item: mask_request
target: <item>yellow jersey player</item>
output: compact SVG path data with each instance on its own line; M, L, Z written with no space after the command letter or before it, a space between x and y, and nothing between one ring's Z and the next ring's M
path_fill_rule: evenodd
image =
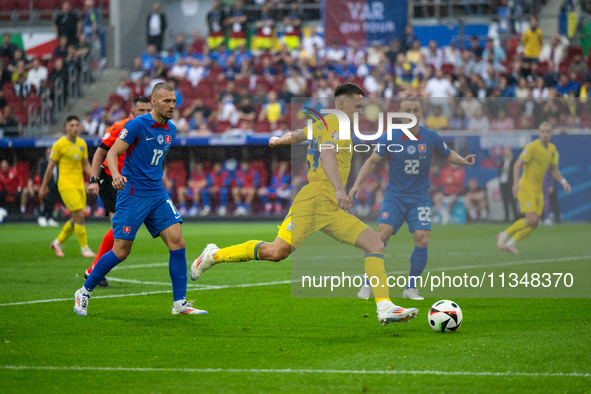
M570 193L571 187L567 180L562 176L558 168L558 153L554 144L550 142L552 135L552 128L549 122L543 122L539 127L539 138L526 145L515 164L514 171L513 193L520 203L521 211L526 217L514 222L509 228L497 235L497 245L499 250L517 254L516 243L528 236L538 226L539 218L542 213L544 202L542 185L544 177L548 169L555 180L559 181L567 192ZM522 166L523 174L520 179Z
M52 176L54 167L58 165L58 190L64 204L71 214L70 220L66 222L58 236L50 245L57 257L63 257L62 245L75 231L83 257L96 257L88 246L86 230L84 226L84 210L86 206L86 193L84 183L83 173L91 175L91 168L88 158L88 149L85 141L78 137L80 121L76 116L71 115L66 118L65 126L66 136L62 137L53 144L49 162L45 172L39 194L39 199L43 200L48 191L48 184Z
M317 231L321 231L341 242L357 247L365 252L365 272L369 278L376 277L370 282L377 285L372 288L376 302L378 321L383 325L393 322L407 321L416 316L419 311L415 308L406 309L393 304L390 299L386 273L384 267L384 245L376 232L360 220L346 212L351 206L351 202L344 188L350 170L352 153L351 141L338 138L339 125L336 116L331 115L313 124L313 137L308 148L307 160L309 167L308 178L309 184L303 187L294 199L290 210L280 227L277 238L272 242L253 240L240 244L220 249L214 244L209 244L191 266L191 279L196 280L205 271L215 264L223 262L242 262L252 260L262 260L279 261L284 259L297 249L308 236ZM363 90L353 83L344 83L335 90L335 108L345 113L353 123L354 114L363 112L365 94ZM279 138L273 136L269 142L270 146L297 144L306 140L308 132L307 128L291 132Z

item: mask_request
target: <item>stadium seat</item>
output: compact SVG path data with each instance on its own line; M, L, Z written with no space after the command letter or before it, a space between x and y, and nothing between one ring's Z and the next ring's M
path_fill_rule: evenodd
M570 65L570 59L564 59L559 65L559 74L568 74L568 70Z
M55 10L60 6L61 2L54 0L33 0L33 9L38 11L40 19L51 19Z
M441 67L442 72L447 75L452 75L454 72L455 67L454 64L450 63L443 63Z
M255 125L255 132L268 133L272 131L270 123L266 120L258 120Z
M126 104L126 103L125 99L117 94L111 94L109 97L108 102L106 107L109 108L113 103L114 102L118 102L122 108L125 108Z
M31 0L16 0L16 8L18 12L18 19L21 20L29 20L31 16Z
M579 54L584 57L583 50L583 48L579 46L569 46L568 48L567 55L567 59L571 59L575 56L573 55Z
M11 99L15 98L14 85L10 82L6 82L2 87L2 92L4 97L8 102Z
M0 20L10 20L14 11L15 7L15 1L13 0L1 0L0 3Z
M18 183L21 188L26 186L27 185L30 174L30 163L27 161L19 161L16 166L16 170L18 181Z
M168 172L168 177L173 183L175 188L186 185L188 174L186 165L184 160L172 160L167 164Z
M222 133L226 131L231 130L233 127L231 123L229 121L225 120L226 121L221 120L216 122L215 133Z
M539 74L543 75L548 73L549 69L549 67L548 62L544 61L545 62L541 62L538 64L538 68Z

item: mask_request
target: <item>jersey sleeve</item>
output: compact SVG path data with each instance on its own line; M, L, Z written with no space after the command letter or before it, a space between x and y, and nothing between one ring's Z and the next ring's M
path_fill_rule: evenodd
M387 138L387 134L382 134L379 138L376 145L375 146L373 152L374 153L378 154L380 157L384 157L387 153L387 146L388 142Z
M81 141L83 147L82 158L83 159L88 159L88 149L86 141L82 140Z
M61 156L61 151L59 141L61 140L57 140L53 145L52 148L50 155L50 159L56 162L58 162Z
M534 154L534 150L532 144L530 143L525 146L519 157L525 162L529 162L532 158Z
M101 145L105 150L109 150L111 148L119 134L119 130L118 123L115 123L115 124L109 127L105 133L101 141Z
M433 135L434 146L433 147L443 158L448 157L451 151L447 144L446 144L438 133L434 132Z
M119 134L119 138L130 145L134 143L137 138L141 137L141 121L138 119L133 119L126 124Z
M559 160L559 154L555 146L553 146L553 155L551 164L557 166L558 166Z
M338 119L334 116L325 117L326 122L326 126L322 120L320 120L314 124L314 135L315 139L319 138L318 141L318 145L329 144L335 146L337 146L339 135L338 136L339 130Z

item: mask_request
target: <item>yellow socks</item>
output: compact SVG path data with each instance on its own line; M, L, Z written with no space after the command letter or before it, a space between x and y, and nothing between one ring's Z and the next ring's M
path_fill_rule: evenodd
M387 300L390 301L389 296L389 289L387 285L387 277L384 266L384 253L367 253L364 260L365 264L365 272L372 289L376 303L383 300Z
M258 250L263 241L256 240L252 240L241 244L235 245L220 249L215 253L214 259L217 263L222 262L243 262L253 260L259 260Z
M74 231L74 227L70 221L67 221L64 225L62 229L57 238L57 241L61 244L62 244L72 235Z
M505 232L509 238L515 233L526 228L527 226L526 222L524 218L523 218L514 222L510 227L505 230Z
M82 248L88 246L87 237L87 233L84 225L82 224L74 224L74 230L80 246Z
M534 229L531 227L527 227L517 232L513 237L516 243L527 237Z

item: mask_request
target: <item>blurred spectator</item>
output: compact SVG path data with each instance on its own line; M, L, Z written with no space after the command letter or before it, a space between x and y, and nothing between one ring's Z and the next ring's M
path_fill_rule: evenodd
M218 121L225 121L229 122L233 126L237 126L240 118L238 109L236 107L233 96L230 94L224 94L218 105L217 118Z
M203 97L198 97L193 100L190 106L183 111L182 116L186 118L193 118L193 115L197 112L201 112L204 119L208 119L212 114L212 109L204 105Z
M532 90L532 97L538 101L539 102L541 102L547 98L548 98L549 92L548 88L545 85L544 78L540 75L535 81L535 86Z
M453 64L455 69L463 65L462 52L457 46L456 42L451 40L450 45L444 48L444 62L447 63Z
M387 50L385 54L387 59L390 64L392 64L396 63L396 60L399 54L403 52L400 45L400 41L397 39L392 39L389 43ZM359 64L356 62L349 62L349 64ZM358 46L357 42L355 40L355 45Z
M154 60L153 67L150 74L152 78L157 79L166 79L169 71L166 65L164 65L160 58L156 57ZM177 105L181 105L178 103L177 101Z
M20 187L18 178L16 168L10 166L7 160L3 159L0 163L0 206L6 208L9 212L13 209L18 210L18 204L20 197Z
M52 57L53 55L54 59L55 57L66 58L68 54L68 40L66 36L60 36L58 42L58 46L54 49Z
M273 172L270 185L266 187L262 187L258 190L258 194L262 202L263 202L265 215L270 215L274 210L276 214L281 214L283 209L283 205L289 201L291 194L291 175L289 169L289 161L278 161L280 162L274 163L276 168Z
M449 124L448 123L448 118L442 114L442 109L440 105L436 105L432 107L432 114L430 113L426 120L426 127L433 130L444 130L448 129Z
M240 101L239 107L238 108L238 112L240 121L247 121L253 124L256 118L256 111L254 107L251 102L250 96L243 96Z
M180 134L187 134L189 128L187 120L183 117L181 117L180 110L176 107L173 113L173 117L171 120L173 124L177 127L177 132Z
M449 121L449 129L454 131L465 130L467 125L467 121L464 113L462 108L458 105L454 105L452 108L452 114Z
M465 175L465 171L463 167L454 164L446 163L439 173L434 183L440 189L433 194L433 200L434 206L441 218L441 223L445 225L449 222L451 212L459 195L463 189ZM443 204L443 200L445 196L449 197L449 202L445 208Z
M443 72L440 68L436 69L434 77L428 80L425 86L425 91L427 95L431 98L442 97L454 97L456 92L455 89L449 80L444 76Z
M283 117L284 113L284 108L282 104L277 101L277 95L274 91L270 91L268 95L268 101L263 107L259 115L258 120L262 121L266 120L270 125L271 131L277 127L277 122Z
M177 62L173 65L169 71L168 76L169 78L173 78L177 80L183 80L187 78L189 67L186 62L184 57L180 57Z
M561 96L566 96L570 94L578 94L580 90L580 85L576 79L569 79L569 75L563 74L560 76L559 83L555 86L557 93Z
M485 59L489 59L489 54L493 53L492 60L495 65L498 65L506 59L506 54L503 48L500 46L495 45L494 38L488 38L485 48L482 53L482 57Z
M480 40L479 40L478 36L471 36L470 47L469 51L470 50L476 59L478 59L482 58L483 52L484 50L480 44Z
M255 24L256 33L253 38L253 42L252 46L253 50L270 50L272 47L274 42L273 35L273 31L275 27L275 19L269 4L265 2L262 5L257 17Z
M142 67L142 59L138 57L137 56L134 60L132 69L130 70L129 77L132 82L137 82L142 78L145 73L144 69Z
M306 82L304 78L294 69L289 70L289 76L286 78L285 83L287 87L287 90L295 96L299 96L303 97L305 94L306 86Z
M513 181L513 170L516 159L514 159L512 149L508 147L503 147L503 159L499 168L499 176L500 186L504 209L505 217L505 222L513 222L519 217L516 200L512 193ZM511 213L514 218L509 218Z
M31 92L31 87L23 73L19 73L17 76L17 80L14 83L14 88L15 96L21 98L23 101Z
M177 57L178 58L187 56L187 45L185 41L185 37L183 33L177 33L176 38L175 36L175 41L171 48L172 51Z
M287 14L283 19L284 33L284 41L290 51L300 46L300 36L301 20L300 13L298 9L298 4L295 2L291 2L289 10Z
M98 11L94 8L94 0L84 0L84 7L82 23L82 32L86 35L88 39L94 42L100 42L101 54L101 59L106 57L105 37L101 22L100 15Z
M127 78L120 78L118 87L116 89L115 93L121 97L127 102L129 99L130 93L130 89L128 85L127 84Z
M94 120L98 123L100 123L102 115L105 112L103 108L99 106L99 104L98 100L93 99L90 103L90 111Z
M226 15L221 6L219 0L213 0L211 8L207 15L208 30L209 30L207 41L209 48L213 50L217 48L223 42L225 33L224 32L224 28L226 24Z
M316 54L315 46L318 48L324 48L324 40L318 31L317 27L311 26L309 31L309 35L303 38L302 43L303 50L308 54Z
M500 107L497 112L497 116L490 122L490 129L493 131L510 132L514 130L515 128L514 122L512 118L507 116L504 108Z
M568 38L555 33L551 38L549 43L543 45L538 59L542 62L552 60L554 65L557 67L564 59L566 55L569 42ZM549 70L554 71L558 71L558 69L553 67Z
M199 128L203 124L207 125L207 119L204 117L203 112L197 111L192 115L188 125L189 131L189 132L193 134L198 133Z
M196 59L190 60L190 67L187 72L187 78L191 83L194 89L198 87L199 83L206 75L206 69L200 61Z
M94 119L91 111L87 111L84 117L81 122L81 126L83 130L82 134L86 134L92 136L97 135L98 133L99 122L95 119Z
M247 16L243 8L242 0L235 0L233 5L228 13L226 20L226 24L228 28L229 36L228 45L228 49L232 50L236 49L240 45L245 45L246 43L247 24L248 20Z
M205 46L206 46L206 40L202 38L201 34L199 30L194 30L192 33L192 43L190 44L189 51L191 54L195 54L199 55L203 54Z
M12 73L5 68L5 64L3 59L0 59L0 90L6 82L11 82L12 80Z
M542 30L538 26L538 19L534 16L530 16L530 24L529 28L525 30L522 36L521 40L523 45L523 49L524 61L530 62L539 60L539 57L543 43L543 34Z
M64 61L60 58L55 59L55 60L53 69L51 73L48 77L48 80L56 86L56 84L61 84L65 97L68 97L69 89L69 76L67 71L64 66Z
M376 67L382 63L386 61L385 53L384 52L384 48L381 46L379 41L373 41L371 46L367 50L367 64L371 67Z
M344 58L345 58L345 53L344 49L341 48L338 41L334 40L331 45L326 51L326 57L331 63L335 64L339 62Z
M155 45L151 44L147 46L147 49L144 55L143 53L141 58L142 68L145 71L150 71L152 70L154 65L154 61L157 56L157 48Z
M473 93L471 90L467 90L465 98L461 101L460 105L466 117L470 119L475 117L478 110L482 110L482 106L479 100L475 98Z
M166 15L161 12L160 5L159 3L154 3L152 6L152 10L147 19L147 45L154 45L157 52L161 52L164 38L164 36L167 26L167 22Z
M202 163L195 163L190 173L188 181L186 185L179 185L177 188L177 194L179 205L179 213L182 217L187 214L192 217L196 216L200 214L199 203L204 193L207 193L207 183L206 174ZM186 200L192 201L192 205L187 213Z
M87 38L85 34L81 33L78 37L78 41L75 45L76 55L82 60L84 60L89 54L91 50L91 44L89 43Z
M223 169L221 163L215 162L211 171L206 174L207 186L206 192L202 193L203 201L203 207L202 216L209 214L211 211L211 199L218 206L217 213L220 216L225 216L227 212L227 202L231 177L229 171Z
M63 1L61 8L61 13L57 15L57 16L54 22L54 30L57 37L65 36L67 41L67 45L75 45L78 41L78 37L77 37L80 20L77 14L72 11L72 7L69 1Z
M16 119L12 116L11 107L7 105L4 108L0 109L0 135L4 137L20 137L19 132L17 128L18 125Z
M419 85L418 79L412 72L412 67L410 63L403 63L403 72L401 76L396 78L396 83L399 89L401 97L408 97L412 91L417 89Z
M25 66L25 61L21 58L17 63L12 69L12 82L15 83L19 77L20 76L24 76L25 81L28 73Z
M29 70L27 76L27 84L35 88L38 92L42 80L47 80L48 76L48 71L46 67L42 66L38 57L35 57L32 62L32 66Z
M11 59L10 65L6 66L10 71L14 72L18 66L19 63L23 63L23 66L27 66L24 68L28 68L28 61L22 49L20 48L16 48L13 55Z
M231 189L233 200L236 205L236 209L234 213L237 216L245 216L250 212L250 208L256 192L260 186L260 176L258 171L250 166L249 162L244 160L240 164L240 168L236 171L235 182Z
M3 35L3 40L2 45L0 48L0 57L8 58L10 63L14 63L15 57L15 52L19 49L17 45L13 43L10 42L10 33L6 32ZM21 53L22 55L22 50Z
M477 132L481 133L485 133L489 131L489 120L481 106L475 112L473 117L469 117L467 128L468 130Z
M401 49L404 53L411 49L415 40L416 40L416 36L414 34L414 29L413 25L409 24L408 23L405 27L405 31L401 43Z
M530 93L530 90L525 77L521 77L518 81L517 88L516 86L515 93L515 97L518 98L525 98L529 97Z
M574 73L578 76L582 76L588 72L588 67L586 62L581 54L577 52L573 57L573 59L569 66L568 71L569 74Z
M428 46L424 52L424 56L426 65L433 67L436 71L441 69L441 65L443 64L444 60L444 55L442 49L437 47L437 42L434 40L430 40Z
M471 222L481 221L482 222L486 221L487 213L487 207L486 192L479 184L477 178L470 178L468 182L468 186L465 191L464 204L469 218Z
M420 45L420 41L417 39L415 39L412 44L412 46L406 53L406 60L412 64L415 65L419 62L422 56L421 48Z

